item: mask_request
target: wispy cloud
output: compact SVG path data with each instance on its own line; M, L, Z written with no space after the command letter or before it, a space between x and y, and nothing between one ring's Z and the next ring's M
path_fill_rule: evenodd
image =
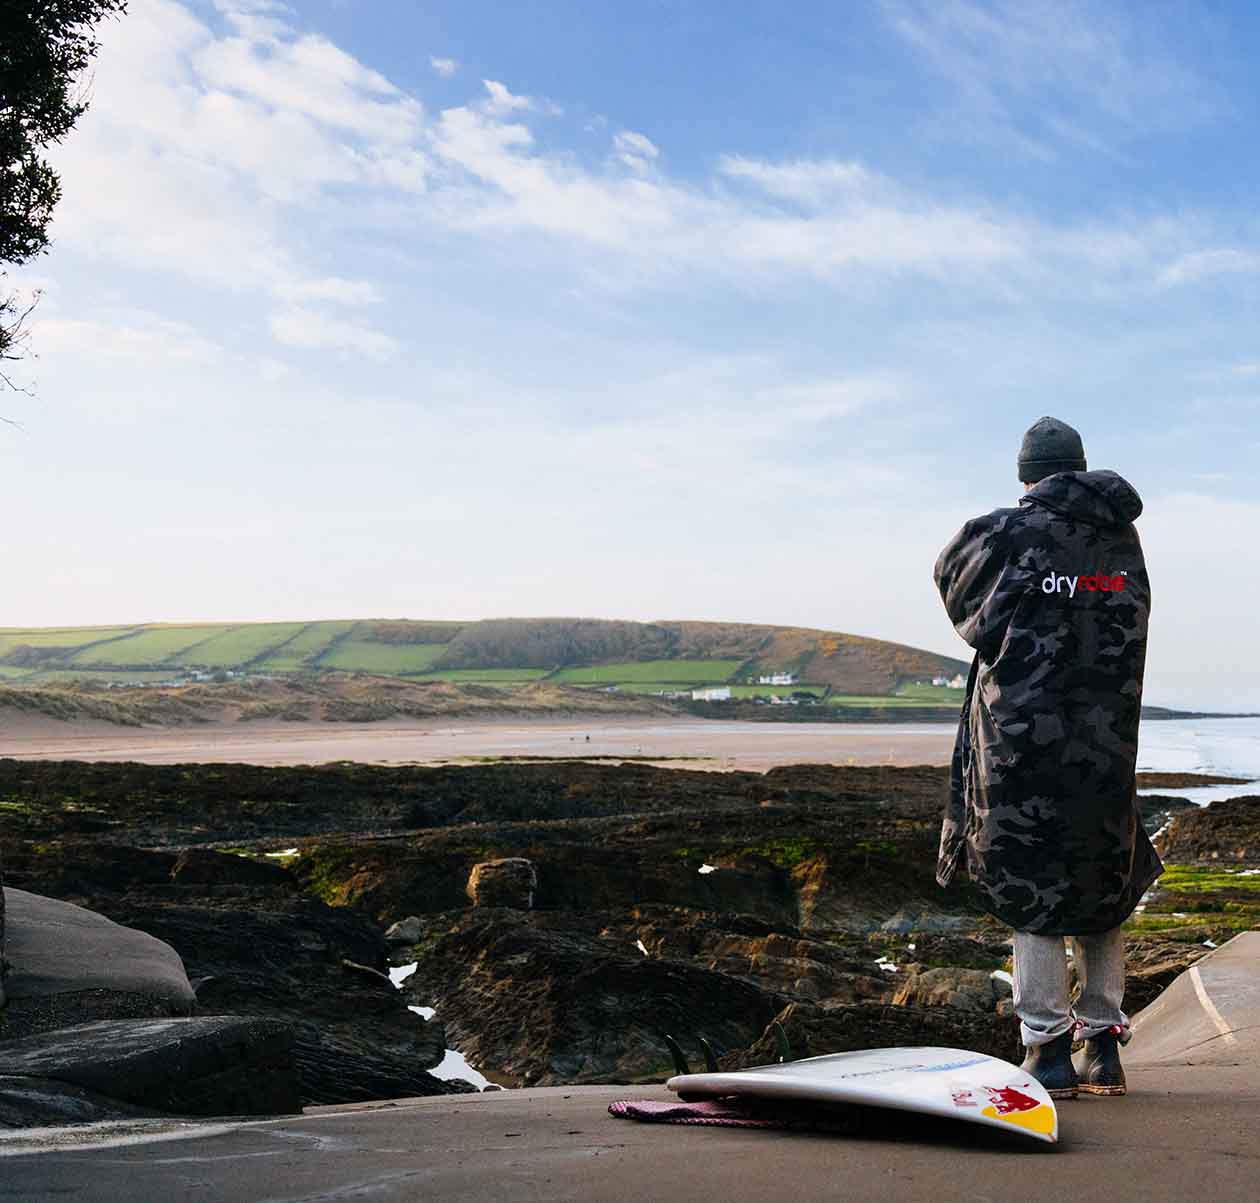
M291 347L360 353L379 360L393 353L398 345L395 339L354 320L315 311L308 308L293 307L271 315L269 322L271 333L278 342Z
M445 79L451 79L459 70L459 64L454 58L439 57L430 55L429 62L436 74Z
M1179 256L1176 260L1160 271L1158 279L1160 283L1168 286L1190 283L1221 275L1260 273L1260 252L1236 248L1219 248L1192 252Z
M1130 16L1117 6L1066 0L1051 5L1031 0L884 0L883 9L888 25L954 89L954 112L937 127L939 133L971 139L1001 141L1031 156L1051 158L1067 147L1116 154L1135 136L1160 130L1191 127L1220 109L1222 103L1212 83L1187 66L1177 46L1162 39L1160 22L1146 21L1143 8Z
M568 267L587 283L619 289L744 279L781 286L795 279L843 286L862 275L946 277L1009 298L1030 285L1068 292L1161 279L1166 283L1238 266L1199 246L1180 220L1053 225L984 200L944 199L900 185L861 161L827 158L774 161L743 155L719 156L709 176L672 176L657 143L641 132L621 128L610 136L604 156L591 159L538 142L533 125L560 117L561 106L490 79L468 102L433 114L416 98L327 40L298 30L282 5L221 2L231 28L217 32L172 0L136 0L125 24L108 28L97 79L98 101L62 154L69 186L59 219L60 236L91 254L170 270L283 303L271 330L293 333L286 306L365 304L383 295L382 283L335 276L294 230L298 213L353 237L368 215L413 230L538 246L551 271ZM898 5L889 10L903 32L964 70L946 51L960 36L967 55L997 58L996 77L1009 85L1038 55L1047 20L1031 7L992 10L962 2L943 6ZM1080 54L1096 68L1115 39L1078 31L1070 20L1047 51L1051 58ZM1112 84L1125 97L1133 66ZM1134 101L1111 99L1118 112ZM1078 64L1072 79L1091 75Z

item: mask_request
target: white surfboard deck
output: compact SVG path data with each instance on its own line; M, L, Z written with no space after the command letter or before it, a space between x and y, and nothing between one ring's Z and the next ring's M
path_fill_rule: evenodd
M669 1089L688 1097L750 1096L773 1099L867 1105L951 1118L1000 1128L1052 1143L1058 1140L1057 1108L1045 1089L1030 1075L1005 1061L956 1048L912 1047L853 1051L723 1073L703 1073L674 1076L666 1084Z

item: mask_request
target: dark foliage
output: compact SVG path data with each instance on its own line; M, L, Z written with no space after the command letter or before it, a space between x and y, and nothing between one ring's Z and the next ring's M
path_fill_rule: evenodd
M48 249L51 216L61 194L60 179L42 152L65 137L88 106L82 74L99 47L92 30L102 19L124 13L127 0L0 0L0 262L21 264ZM17 358L22 339L22 309L11 296L0 298L0 358Z

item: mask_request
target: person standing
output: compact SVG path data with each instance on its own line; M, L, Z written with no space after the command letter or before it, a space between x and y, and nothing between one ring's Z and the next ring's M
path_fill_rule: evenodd
M1113 470L1088 470L1080 433L1064 422L1043 416L1025 433L1018 457L1018 475L1026 490L1018 505L970 520L940 553L933 573L950 621L974 651L953 757L936 880L945 887L964 866L988 911L1014 929L1014 1002L1027 1055L1022 1066L1057 1098L1126 1092L1119 1050L1129 1039L1129 1021L1122 1009L1125 980L1122 924L1164 869L1142 825L1135 789L1137 745L1151 594L1135 520L1143 510L1136 490ZM1081 992L1073 1008L1063 938L1071 937ZM1085 1044L1073 1061L1073 1042Z

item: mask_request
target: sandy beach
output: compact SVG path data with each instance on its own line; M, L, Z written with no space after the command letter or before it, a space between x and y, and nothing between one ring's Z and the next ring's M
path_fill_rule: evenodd
M948 763L954 734L954 723L842 724L639 719L588 721L497 721L436 722L393 720L367 724L225 723L163 728L125 728L102 722L64 722L39 716L6 716L0 727L0 756L34 760L137 761L155 764L188 763L316 764L344 760L378 764L453 764L477 758L514 756L632 758L697 769L761 771L782 764L803 763L911 765Z

